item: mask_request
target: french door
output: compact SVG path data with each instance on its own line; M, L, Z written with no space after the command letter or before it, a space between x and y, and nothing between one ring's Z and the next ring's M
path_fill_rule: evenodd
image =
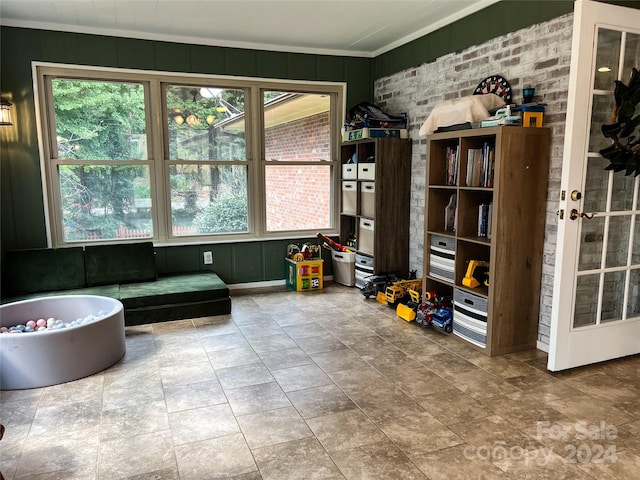
M633 67L640 69L640 10L620 7L586 0L576 0L574 13L573 40L559 212L557 249L548 369L556 371L628 355L640 352L640 206L639 194L640 176L625 176L625 172L615 173L604 168L610 163L597 152L612 143L602 135L601 125L611 123L611 112L615 103L613 93L614 79L628 84Z

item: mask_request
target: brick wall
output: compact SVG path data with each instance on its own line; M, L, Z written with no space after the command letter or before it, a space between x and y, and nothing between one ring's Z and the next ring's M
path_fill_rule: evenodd
M314 161L330 159L329 113L326 112L266 129L265 144L265 155L267 160L278 160L282 163L267 167L265 175L267 202L267 229L271 231L279 231L297 229L322 229L330 226L331 210L331 178L330 167L323 165L304 167L281 164L288 161Z
M426 148L425 138L418 135L419 129L435 105L445 100L471 95L482 79L494 74L500 74L509 81L513 91L513 103L522 103L522 88L529 85L536 88L535 101L547 103L543 124L551 128L552 139L548 190L538 338L540 347L548 346L550 326L557 231L557 214L559 199L572 35L573 12L547 22L522 29L461 51L445 55L433 61L377 80L374 87L375 103L389 113L407 112L410 123L410 136L413 140L412 159L410 248L410 268L422 273L424 247L423 242Z

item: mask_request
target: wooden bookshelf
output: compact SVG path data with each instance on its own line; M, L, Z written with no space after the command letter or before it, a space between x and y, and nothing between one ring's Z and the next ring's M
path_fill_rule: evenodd
M342 143L341 147L342 179L342 193L340 227L340 242L346 246L351 235L356 234L356 285L362 287L364 277L372 274L391 273L404 277L408 275L409 261L409 232L411 165L411 140L396 138L371 138ZM350 189L345 191L345 181ZM355 156L356 163L347 163L353 161ZM355 185L355 195L352 189Z
M530 128L507 126L475 129L434 134L427 137L427 155L424 257L424 289L454 296L454 334L490 356L535 348L537 339L548 170L549 166L550 132L549 128ZM493 176L489 186L467 185L468 150L482 148L487 145L493 146ZM470 261L489 262L488 284L472 288L462 284ZM438 245L446 245L445 253L453 255L451 281L431 274L431 261L438 262ZM446 151L456 146L458 155L456 185L447 185L448 161ZM492 215L487 228L491 236L479 236L479 206L491 204ZM453 194L457 204L455 230L445 228L445 209Z

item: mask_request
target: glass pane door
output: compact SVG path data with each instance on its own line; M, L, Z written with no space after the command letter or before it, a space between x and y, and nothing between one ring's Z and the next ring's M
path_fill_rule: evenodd
M595 71L592 93L591 125L582 205L583 211L594 218L582 217L576 286L576 302L573 321L573 329L613 322L620 322L640 315L640 289L638 280L640 276L640 249L638 192L640 177L605 169L610 163L597 152L611 144L611 140L604 137L601 127L612 123L612 112L615 106L613 91L616 79L628 85L633 67L638 68L640 64L640 35L603 28L598 28Z

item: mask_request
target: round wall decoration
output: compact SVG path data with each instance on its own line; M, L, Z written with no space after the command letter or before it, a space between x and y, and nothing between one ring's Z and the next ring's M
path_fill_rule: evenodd
M508 81L499 75L493 75L486 78L479 83L474 92L474 95L478 95L492 93L497 95L502 98L507 105L512 103L512 90Z

